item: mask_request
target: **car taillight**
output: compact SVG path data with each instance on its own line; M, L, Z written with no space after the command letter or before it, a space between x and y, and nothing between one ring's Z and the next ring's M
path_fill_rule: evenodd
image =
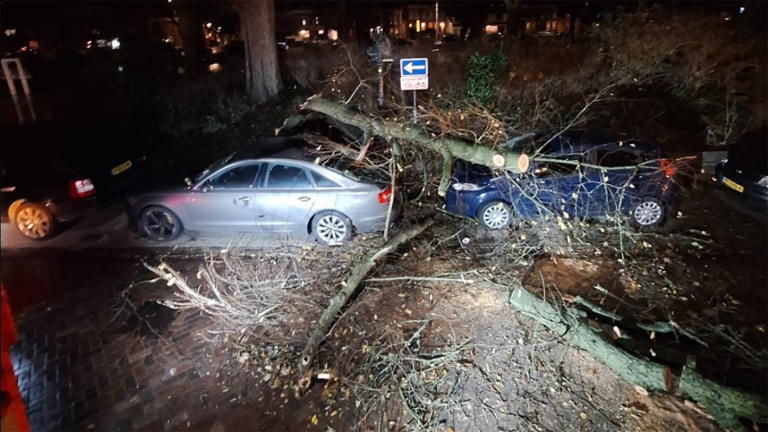
M392 193L392 189L388 188L379 193L377 197L378 198L378 202L382 204L387 203L391 197Z
M70 196L73 198L84 198L95 194L95 187L90 179L84 178L86 179L79 179L70 181L69 184Z
M674 167L669 160L665 159L660 159L659 162L660 166L664 171L666 176L668 177L672 177L675 173L675 169Z

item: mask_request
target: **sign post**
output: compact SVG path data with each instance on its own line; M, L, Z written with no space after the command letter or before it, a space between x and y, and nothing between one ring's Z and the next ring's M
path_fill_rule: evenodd
M427 90L429 87L428 62L428 58L413 58L409 59L400 59L400 71L401 75L400 82L402 91L413 90L413 121L415 125L417 121L417 111L416 90Z

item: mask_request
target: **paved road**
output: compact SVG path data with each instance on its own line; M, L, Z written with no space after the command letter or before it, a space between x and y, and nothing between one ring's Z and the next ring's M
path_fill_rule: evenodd
M165 242L155 242L139 236L128 229L128 222L122 205L114 205L98 212L85 219L63 229L60 234L47 241L34 241L25 237L9 223L0 223L0 249L5 250L50 248L65 249L114 248L218 248L234 247L251 249L286 245L300 246L309 242L313 243L314 239L308 235L290 237L270 234L234 233L202 233L186 231L173 241Z

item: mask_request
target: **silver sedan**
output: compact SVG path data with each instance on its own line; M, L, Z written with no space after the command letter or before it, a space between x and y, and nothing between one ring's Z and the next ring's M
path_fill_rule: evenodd
M389 188L357 178L351 174L318 165L302 158L248 158L249 152L241 151L209 167L193 180L188 179L187 186L145 193L129 197L128 215L132 225L143 235L153 240L162 241L175 239L184 229L203 231L262 232L304 234L312 234L320 242L326 244L339 244L349 239L353 232L366 232L384 229L393 194ZM391 221L399 214L400 206L394 203Z

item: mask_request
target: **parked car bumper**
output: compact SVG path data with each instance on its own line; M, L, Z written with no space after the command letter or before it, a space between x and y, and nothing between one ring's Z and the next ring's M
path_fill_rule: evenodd
M387 212L374 216L360 218L354 221L356 231L360 233L369 232L380 231L384 229L387 223ZM390 225L391 224L396 221L399 217L402 211L402 205L399 199L392 205L392 212L389 218Z
M96 197L86 199L56 202L48 202L46 205L54 216L58 222L68 222L84 218L93 212L98 210L99 206Z
M754 180L746 178L730 167L721 164L716 167L715 174L715 182L727 189L735 195L739 196L751 206L757 208L768 208L768 188L755 183Z

